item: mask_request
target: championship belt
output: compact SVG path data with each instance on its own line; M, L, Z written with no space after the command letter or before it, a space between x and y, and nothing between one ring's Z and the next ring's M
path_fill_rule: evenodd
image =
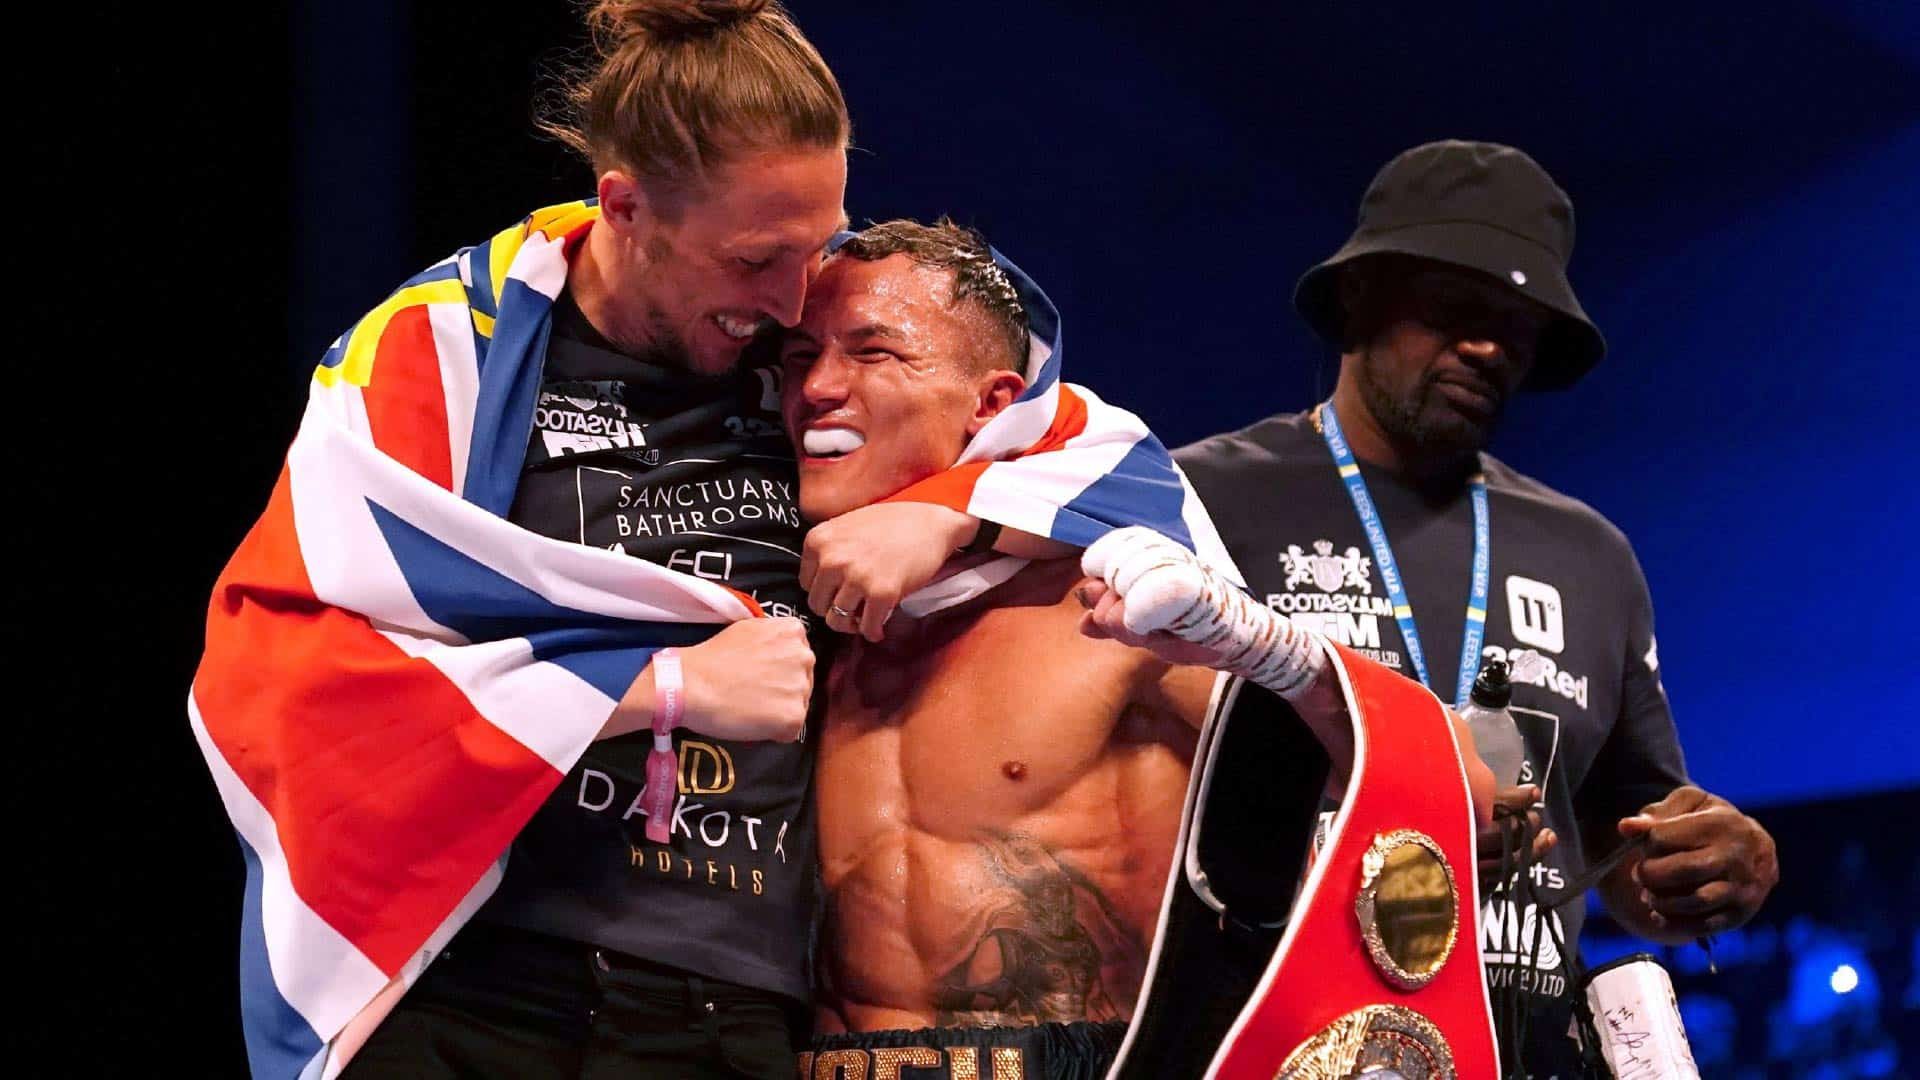
M1303 725L1277 697L1233 680L1219 684L1190 782L1180 841L1135 1022L1111 1077L1204 1076L1211 1080L1496 1079L1498 1060L1479 947L1473 809L1448 713L1426 689L1336 645L1330 648L1356 736L1354 766L1344 799L1296 897L1279 895L1281 876L1297 880L1314 811L1297 797L1284 810L1273 787L1299 783L1299 766L1268 755L1300 750ZM1249 806L1286 818L1247 827ZM1236 864L1268 860L1265 880ZM1279 746L1262 724L1284 732Z

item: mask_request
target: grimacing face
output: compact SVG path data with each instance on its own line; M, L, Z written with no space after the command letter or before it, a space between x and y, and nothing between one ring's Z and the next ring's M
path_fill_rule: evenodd
M970 303L952 304L952 273L916 264L902 253L869 262L844 255L830 258L809 292L799 325L787 334L782 351L782 412L798 458L801 514L817 523L880 500L952 466L971 437L1025 388L1022 376L995 364L1006 362L1001 336L987 315Z
M669 218L651 221L636 246L636 266L623 301L623 323L639 332L655 351L684 358L690 371L720 375L736 366L744 349L757 335L798 322L808 286L821 267L825 246L844 224L845 153L837 149L796 149L754 153L723 167L700 197L684 199Z
M1489 441L1507 402L1531 370L1539 339L1554 317L1549 309L1482 276L1436 263L1422 263L1414 270L1380 283L1369 321L1375 329L1359 347L1358 387L1369 410L1392 436L1428 451L1450 455L1480 450Z

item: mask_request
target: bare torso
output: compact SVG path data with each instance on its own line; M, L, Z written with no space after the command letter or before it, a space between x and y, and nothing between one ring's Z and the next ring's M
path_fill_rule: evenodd
M1036 564L965 608L933 616L902 642L854 643L833 667L816 777L822 865L828 903L818 1027L822 1032L1127 1019L1140 984L1172 853L1197 727L1213 683L1212 671L1170 667L1142 651L1078 635L1081 607L1070 592L1081 577L1073 560Z

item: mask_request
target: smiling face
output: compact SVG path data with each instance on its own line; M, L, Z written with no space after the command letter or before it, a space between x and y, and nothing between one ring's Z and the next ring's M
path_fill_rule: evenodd
M783 351L782 413L799 457L800 512L815 523L880 500L949 467L957 460L968 440L1024 388L1024 379L1010 369L1003 333L975 302L953 302L954 275L949 271L922 266L903 253L869 261L842 254L829 260L809 293L799 325L787 335Z
M1354 316L1360 340L1348 356L1363 402L1391 438L1427 453L1445 457L1476 451L1487 445L1506 403L1530 371L1540 337L1555 317L1550 310L1478 274L1419 259L1374 276L1365 287L1365 298Z
M597 311L581 305L598 328L626 350L707 375L730 371L755 335L798 322L809 283L819 271L825 245L844 224L845 154L837 149L791 149L750 154L722 168L697 194L650 197L644 186L617 172L601 179L602 218L608 225L606 301Z

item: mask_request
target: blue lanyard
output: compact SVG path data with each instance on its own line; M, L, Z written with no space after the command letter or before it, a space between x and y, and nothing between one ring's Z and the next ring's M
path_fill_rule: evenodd
M1358 465L1344 437L1330 402L1317 409L1322 433L1361 522L1383 580L1413 669L1423 684L1432 686L1410 605L1383 524L1369 494ZM1474 544L1471 587L1467 607L1454 708L1465 708L1478 670L1488 605L1490 572L1490 528L1485 473L1477 472L1469 479L1474 519Z

